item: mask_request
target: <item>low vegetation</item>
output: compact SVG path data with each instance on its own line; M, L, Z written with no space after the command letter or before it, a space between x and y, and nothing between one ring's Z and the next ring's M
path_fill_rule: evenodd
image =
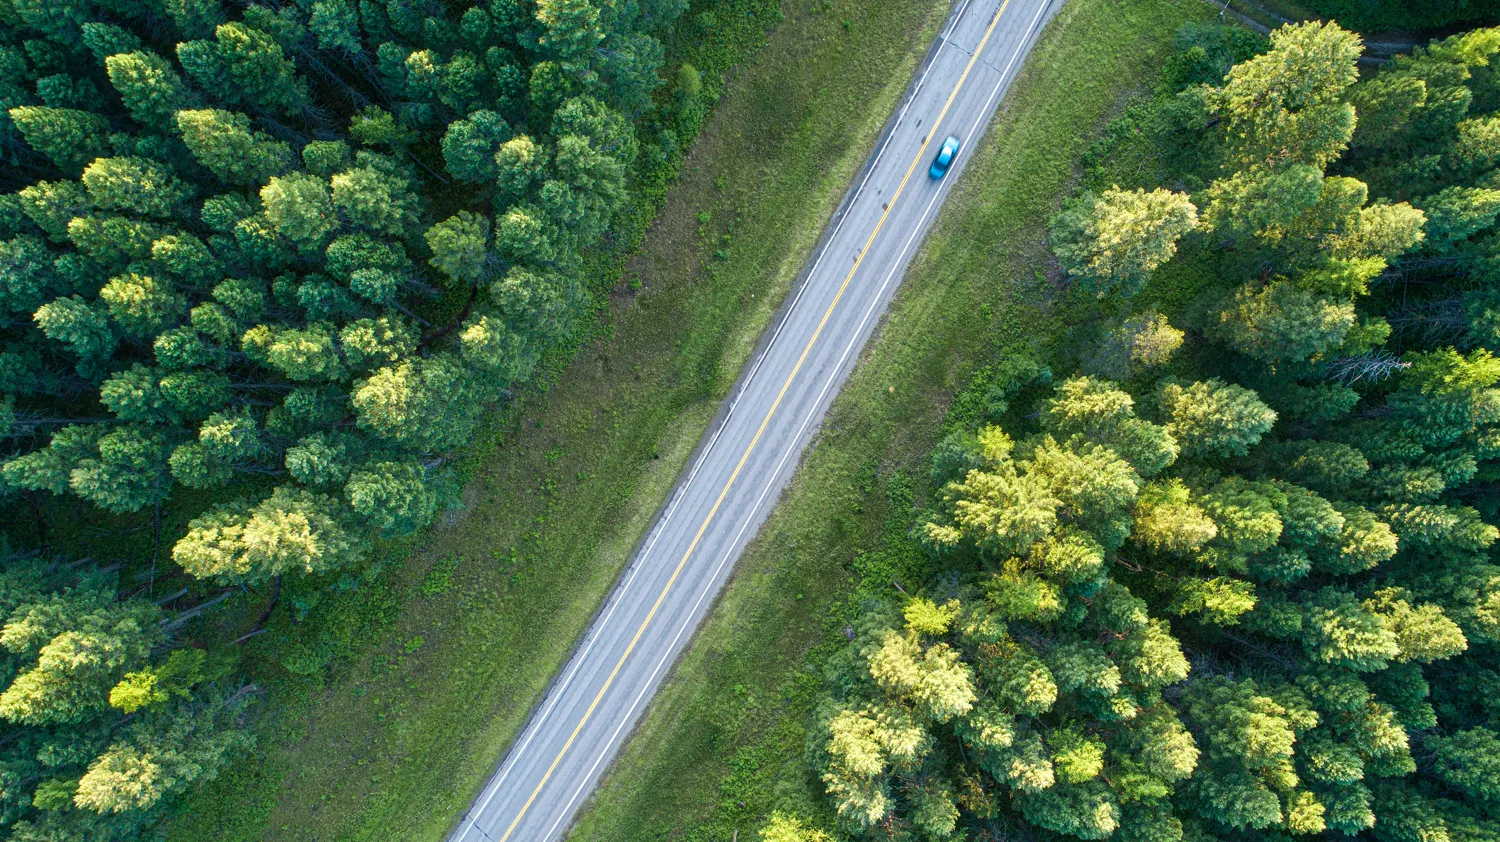
M778 809L816 821L827 815L821 786L802 765L807 733L821 684L821 664L841 643L860 605L916 592L937 568L906 539L915 512L930 497L926 456L944 435L946 406L955 418L973 416L987 383L999 362L1042 344L1080 316L1077 302L1058 299L1046 274L1045 223L1079 176L1078 160L1127 96L1151 84L1179 25L1211 13L1200 3L1069 1L1045 31L939 218L878 335L836 401L823 430L777 510L745 556L716 608L571 835L572 840L658 839L693 840L752 839L769 812Z
M465 508L455 518L405 546L387 542L382 574L347 593L330 594L287 578L280 598L289 608L241 648L266 693L250 711L260 756L236 765L173 812L168 839L441 839L472 799L603 597L799 270L815 238L862 161L946 9L938 4L886 3L867 16L868 3L807 2L785 6L785 24L765 32L773 19L767 7L746 3L689 11L696 33L739 34L733 43L687 34L671 45L699 68L717 67L735 51L755 57L725 82L723 94L642 248L622 272L607 326L541 394L522 394L474 450ZM852 107L861 119L824 119ZM408 654L406 645L419 635L423 644Z

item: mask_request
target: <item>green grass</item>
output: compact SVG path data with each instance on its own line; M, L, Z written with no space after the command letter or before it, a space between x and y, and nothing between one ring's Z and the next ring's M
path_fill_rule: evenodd
M543 394L526 397L474 449L464 509L428 536L382 547L384 573L334 596L288 580L270 631L246 643L248 664L265 692L252 724L261 748L217 780L185 799L162 829L169 840L440 840L474 796L602 600L791 284L848 183L866 156L947 7L936 0L788 0L781 23L744 67L723 82L724 95L619 285L601 338L585 346Z
M802 760L806 724L821 683L818 666L825 654L844 640L844 625L860 599L918 589L930 570L902 534L926 499L925 458L943 431L945 410L980 367L1030 345L1047 352L1089 308L1069 296L1055 296L1045 239L1045 221L1076 182L1080 155L1128 97L1150 84L1179 24L1212 13L1200 0L1070 0L1047 30L920 253L879 335L835 403L824 430L765 529L740 562L729 587L571 836L578 842L633 840L749 840L773 807L812 814L825 809Z

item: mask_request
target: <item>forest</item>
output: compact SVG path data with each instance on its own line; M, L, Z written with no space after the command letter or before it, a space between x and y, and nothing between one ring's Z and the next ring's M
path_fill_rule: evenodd
M775 812L759 831L763 842L870 840L1108 840L1155 842L1362 838L1384 842L1478 842L1500 838L1500 528L1500 357L1500 28L1463 31L1362 71L1362 37L1333 22L1312 21L1261 34L1222 24L1184 27L1153 91L1134 100L1084 157L1082 185L1049 222L1056 305L1083 314L1057 342L986 365L948 410L947 435L928 460L931 495L896 534L925 580L873 583L821 671L821 691L806 742L806 772L826 797L820 810Z
M1302 0L1310 11L1322 17L1335 19L1345 26L1358 32L1385 33L1448 29L1493 24L1495 12L1491 5L1480 0L1424 0ZM1293 13L1298 9L1281 5L1283 0L1274 0L1273 6Z
M1349 28L1315 21L1261 35L1225 25L1185 27L1155 89L1133 102L1084 159L1084 183L1049 222L1055 294L1087 317L1052 347L991 365L955 403L904 544L931 575L862 606L826 665L805 770L827 796L821 813L775 813L760 832L764 841L1106 839L1141 842L1357 837L1385 842L1476 842L1500 838L1500 495L1500 29L1461 31L1374 68ZM137 839L175 799L254 750L246 713L261 691L240 652L276 609L295 612L366 582L381 543L417 535L461 500L460 455L490 415L566 356L607 295L593 270L662 195L712 96L692 65L668 66L664 44L688 0L0 0L0 837L16 841ZM1484 3L1307 0L1353 29L1473 26L1485 21ZM207 633L198 621L254 595L235 634Z
M254 743L242 719L258 688L238 664L237 642L195 637L193 620L215 604L263 584L278 594L283 575L332 591L354 587L377 541L416 533L457 502L463 479L452 465L486 411L531 382L547 355L564 353L601 298L584 271L599 250L612 247L624 214L657 199L702 118L702 79L690 64L665 73L661 38L684 11L686 0L496 0L472 5L421 0L0 0L0 457L0 837L15 840L133 839L176 794L213 777Z

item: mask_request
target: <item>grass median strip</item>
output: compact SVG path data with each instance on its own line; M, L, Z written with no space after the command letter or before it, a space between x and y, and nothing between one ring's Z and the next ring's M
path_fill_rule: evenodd
M901 530L927 495L923 461L940 435L946 406L979 367L1025 345L1048 345L1070 319L1049 301L1045 223L1076 178L1079 157L1126 97L1152 78L1178 24L1210 13L1199 0L1070 0L1047 30L945 209L878 336L835 404L820 438L697 638L573 832L575 842L651 839L693 840L752 839L762 817L775 806L810 812L824 807L802 761L804 730L819 686L821 657L838 641L862 587L888 588L924 563L887 550L890 530Z
M529 398L492 440L456 521L411 544L386 547L393 569L377 583L340 596L334 610L319 613L289 593L293 616L319 616L345 664L332 679L302 672L299 630L272 632L249 644L270 675L256 728L262 741L258 755L187 799L165 828L169 840L440 840L486 778L605 595L798 272L828 217L868 152L947 6L935 0L794 0L783 6L784 20L732 81L618 290L608 336L586 347L546 394Z

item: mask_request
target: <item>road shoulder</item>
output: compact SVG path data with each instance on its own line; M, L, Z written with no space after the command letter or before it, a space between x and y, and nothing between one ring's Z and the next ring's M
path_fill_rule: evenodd
M943 212L883 325L829 414L824 430L761 535L741 559L734 577L571 835L574 840L753 838L761 817L774 807L813 812L824 808L802 765L804 726L821 680L818 665L826 649L842 640L843 621L861 587L881 587L922 559L891 557L884 551L886 530L901 529L925 493L921 461L937 439L945 406L975 368L1015 347L1046 341L1059 322L1037 273L1046 263L1042 226L1076 175L1076 161L1124 98L1154 72L1155 62L1180 22L1206 14L1198 0L1070 0L1047 30Z
M395 546L383 581L330 600L288 631L262 635L248 646L276 680L264 702L259 755L188 798L165 830L169 840L439 840L467 807L598 607L793 281L892 107L886 79L905 75L926 44L921 33L948 5L931 0L790 0L762 49L737 71L618 291L609 336L586 348L546 395L532 399L489 441L461 520L423 537L415 555ZM343 666L331 677L290 672L305 648L315 644L312 624L337 646ZM852 112L876 115L866 124L827 118Z

